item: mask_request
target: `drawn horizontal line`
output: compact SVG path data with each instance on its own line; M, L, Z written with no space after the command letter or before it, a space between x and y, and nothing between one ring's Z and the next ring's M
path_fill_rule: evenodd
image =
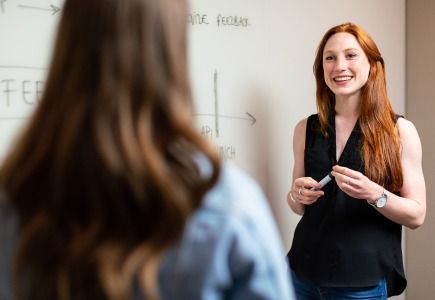
M60 11L60 8L57 7L53 5L50 5L50 7L42 7L26 5L19 4L18 7L26 9L33 9L47 11L51 11L54 16L56 13Z
M219 114L218 117L234 119L251 120L245 117L232 116L228 115ZM214 117L217 115L213 114L203 114L199 113L201 114L194 114L194 116L201 116Z
M47 68L38 67L28 66L11 65L0 65L0 69L25 69L42 70L47 70Z
M28 117L0 117L0 120L6 120L4 121L13 120L21 120L28 119Z
M18 7L25 8L35 9L42 10L50 10L47 8L40 7L25 5L19 4Z
M218 114L219 115L214 114L200 113L193 114L194 117L204 116L207 117L216 117L220 118L237 119L242 120L251 121L251 125L254 125L256 122L256 118L252 115L250 113L246 112L247 117L238 116L234 116Z

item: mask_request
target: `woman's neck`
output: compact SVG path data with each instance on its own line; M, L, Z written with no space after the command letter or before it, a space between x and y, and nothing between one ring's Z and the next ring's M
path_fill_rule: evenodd
M358 118L360 114L360 99L359 95L353 95L351 96L336 96L335 103L335 111L337 116L339 116L349 118Z

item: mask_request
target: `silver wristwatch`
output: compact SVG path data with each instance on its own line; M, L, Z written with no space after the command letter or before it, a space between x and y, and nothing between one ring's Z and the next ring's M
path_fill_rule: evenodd
M378 209L384 207L386 205L387 201L388 198L386 192L385 194L385 190L384 189L382 195L378 198L372 203L371 204L368 200L367 202L372 206Z

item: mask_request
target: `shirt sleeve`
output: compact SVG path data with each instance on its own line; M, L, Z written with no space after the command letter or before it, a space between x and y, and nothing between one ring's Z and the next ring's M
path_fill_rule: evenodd
M228 250L229 267L232 275L232 286L229 299L239 300L246 299L260 300L261 299L295 299L291 285L289 270L279 235L269 207L263 194L258 187L252 186L249 193L249 205L245 206L241 203L236 204L234 219L232 223L231 246Z
M242 173L226 170L218 185L205 199L204 207L194 214L186 227L185 233L179 245L171 250L165 258L159 279L162 299L217 300L221 299L244 300L290 300L294 299L289 272L283 246L279 237L277 228L266 200L259 186Z

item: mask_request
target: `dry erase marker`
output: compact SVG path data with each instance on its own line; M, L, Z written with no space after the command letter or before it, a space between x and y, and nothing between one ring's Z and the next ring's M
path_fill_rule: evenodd
M317 190L322 188L328 183L331 181L332 177L331 173L329 173L318 183L320 184L320 188L311 188L311 190Z

